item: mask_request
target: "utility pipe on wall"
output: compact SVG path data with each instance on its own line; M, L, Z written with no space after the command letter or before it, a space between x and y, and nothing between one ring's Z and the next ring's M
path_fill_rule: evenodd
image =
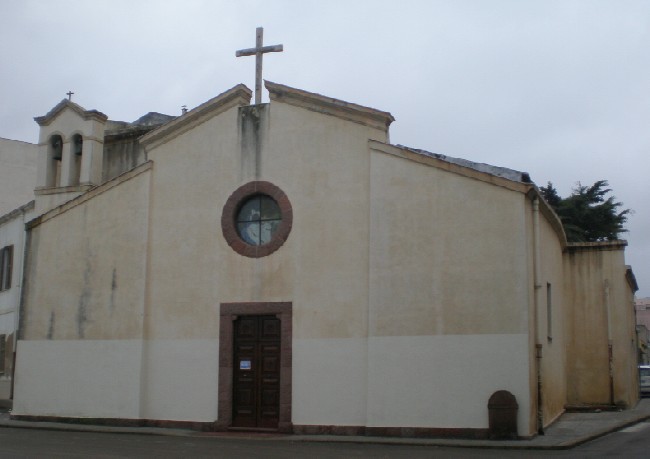
M15 371L17 356L17 345L20 326L21 304L23 293L25 272L26 248L26 231L21 227L19 242L19 247L23 247L23 253L13 257L18 260L17 272L19 273L15 286L19 293L17 297L14 293L14 329L12 347L12 363L10 377L11 377L9 397L12 401L14 397L15 379ZM21 222L24 226L26 222L27 205L21 208Z
M612 329L611 320L610 289L609 280L605 278L604 285L604 290L606 314L608 343L608 358L609 380L609 391L610 405L614 405L614 399L613 358L613 348Z
M541 284L540 280L541 274L541 245L539 211L539 198L535 197L532 202L533 210L533 259L534 263L533 267L534 295L534 331L536 371L537 381L537 426L538 434L544 435L543 422L543 405L542 382L542 345L539 341L540 334L539 329L540 320L539 315L541 288Z

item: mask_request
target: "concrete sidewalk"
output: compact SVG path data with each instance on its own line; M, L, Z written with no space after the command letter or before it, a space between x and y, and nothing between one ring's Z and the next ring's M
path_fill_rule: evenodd
M650 419L650 399L642 399L636 407L630 410L577 413L566 413L556 422L546 430L545 435L540 435L528 440L497 441L431 438L432 439L357 436L309 435L292 435L268 433L228 432L216 432L210 433L187 430L149 427L118 427L46 422L35 422L11 420L10 415L6 410L0 410L0 427L24 428L84 432L179 436L210 437L222 439L240 439L303 442L337 442L435 446L506 449L568 449L631 425Z

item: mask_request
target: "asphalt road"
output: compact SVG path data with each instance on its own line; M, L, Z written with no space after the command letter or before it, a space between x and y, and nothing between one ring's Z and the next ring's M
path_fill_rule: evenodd
M266 459L285 458L329 459L334 458L407 458L411 459L430 458L521 458L555 457L574 458L621 457L628 458L650 458L650 422L644 422L573 449L560 451L447 448L435 447L340 443L296 442L280 440L251 440L209 437L181 437L146 435L66 432L29 429L0 428L0 458L187 458L262 458Z

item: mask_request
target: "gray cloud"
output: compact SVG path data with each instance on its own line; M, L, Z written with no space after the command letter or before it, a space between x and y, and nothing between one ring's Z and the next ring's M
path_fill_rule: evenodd
M650 96L647 77L650 73L650 3L645 1L400 1L159 1L26 1L0 3L0 101L0 136L35 142L38 130L32 118L45 113L73 89L75 101L87 108L99 109L113 119L132 121L150 110L177 115L182 105L193 107L239 82L253 86L253 58L234 58L235 49L253 46L255 27L264 25L267 44L283 43L286 52L265 57L266 79L389 111L398 119L391 131L391 141L457 157L528 171L540 186L552 180L563 195L578 181L588 183L607 178L618 199L635 211L629 222L627 261L632 264L641 287L640 296L650 296L650 209L648 187L650 140Z

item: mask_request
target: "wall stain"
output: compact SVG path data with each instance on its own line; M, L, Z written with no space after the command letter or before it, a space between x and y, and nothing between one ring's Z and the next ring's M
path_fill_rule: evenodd
M111 313L114 311L115 307L115 295L117 288L117 281L116 268L113 268L112 274L111 287L110 301L109 306Z
M261 176L261 153L263 145L264 129L268 116L268 104L261 104L252 106L240 107L239 112L240 158L240 171L243 179L258 178Z
M49 320L48 329L46 337L49 341L53 339L54 328L55 322L55 313L56 312L52 311L51 312Z
M77 324L77 332L79 338L84 338L86 323L89 321L87 315L87 310L90 304L91 290L90 281L92 268L90 259L91 257L89 253L86 257L86 265L84 271L84 277L83 288L79 299L76 318Z

